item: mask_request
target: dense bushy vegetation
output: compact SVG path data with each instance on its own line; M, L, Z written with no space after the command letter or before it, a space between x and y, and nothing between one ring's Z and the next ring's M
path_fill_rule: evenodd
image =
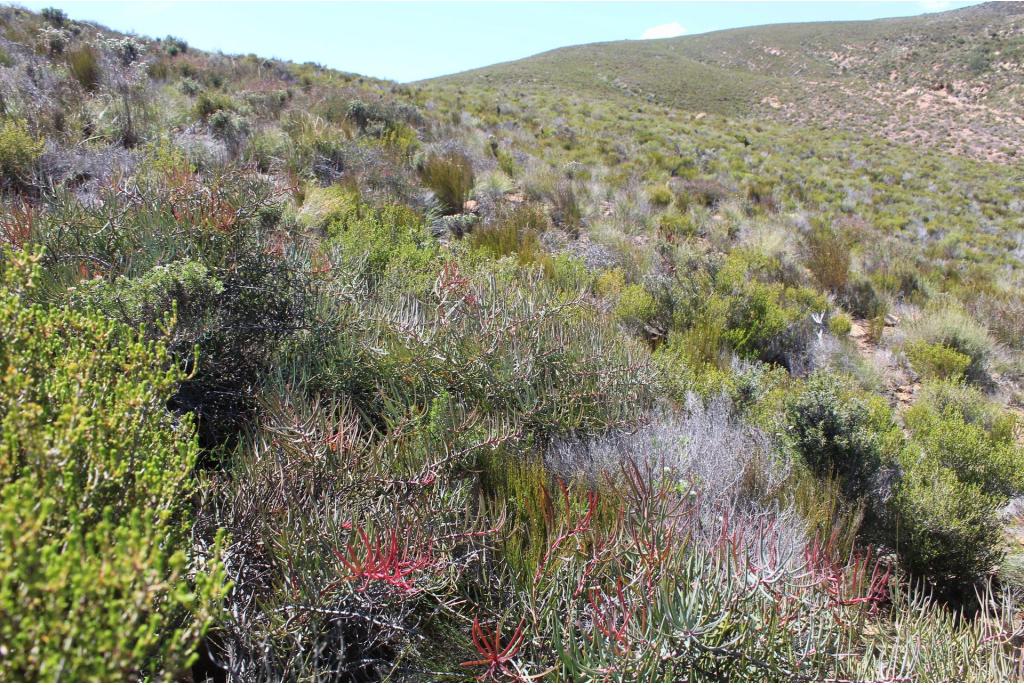
M195 645L218 612L224 579L214 555L220 551L217 543L207 554L189 553L193 472L198 453L190 417L175 420L163 406L182 378L162 344L142 341L136 331L96 314L33 303L39 274L32 254L6 251L0 270L0 364L6 370L0 390L3 436L0 446L0 481L2 485L0 639L4 652L0 673L5 680L116 680L179 677L195 658Z
M594 102L518 86L393 85L304 64L202 53L178 39L127 38L49 10L40 14L0 8L1 99L0 316L0 676L10 679L434 680L1021 680L1015 501L1023 493L1020 216L1005 167L856 138L667 109L612 95Z

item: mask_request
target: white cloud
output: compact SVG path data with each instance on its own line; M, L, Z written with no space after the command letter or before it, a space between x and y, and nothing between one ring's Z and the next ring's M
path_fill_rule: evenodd
M645 30L641 36L641 39L658 39L676 37L687 33L687 29L678 22L672 22L651 27Z

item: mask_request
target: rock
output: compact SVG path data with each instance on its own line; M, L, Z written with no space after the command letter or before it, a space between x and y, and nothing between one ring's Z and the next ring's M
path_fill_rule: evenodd
M479 202L475 200L467 200L463 206L463 213L476 213L479 208Z

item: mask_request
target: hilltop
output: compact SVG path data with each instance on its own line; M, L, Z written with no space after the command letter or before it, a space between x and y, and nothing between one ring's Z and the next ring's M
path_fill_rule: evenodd
M529 89L555 88L584 97L605 98L618 95L633 101L656 103L686 110L852 131L1009 164L1024 154L1024 104L1019 84L1024 71L1024 2L992 2L957 10L908 18L867 21L768 25L659 40L611 42L563 48L520 60L435 79L437 83L468 86L484 84Z

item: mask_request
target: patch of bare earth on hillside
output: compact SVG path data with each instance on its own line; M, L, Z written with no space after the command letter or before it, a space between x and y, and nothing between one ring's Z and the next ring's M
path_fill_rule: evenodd
M901 367L892 356L887 354L871 338L869 331L869 321L862 319L856 319L852 322L849 337L862 357L874 363L882 373L885 385L885 391L892 404L901 410L912 405L920 388L920 383L909 378L906 370Z
M790 124L838 127L865 135L878 136L896 143L937 148L951 153L989 162L1009 164L1024 158L1024 113L994 106L986 102L987 85L963 81L906 87L893 83L872 84L868 89L840 81L816 83L796 101L789 101L778 95L769 95L762 99L762 105Z

